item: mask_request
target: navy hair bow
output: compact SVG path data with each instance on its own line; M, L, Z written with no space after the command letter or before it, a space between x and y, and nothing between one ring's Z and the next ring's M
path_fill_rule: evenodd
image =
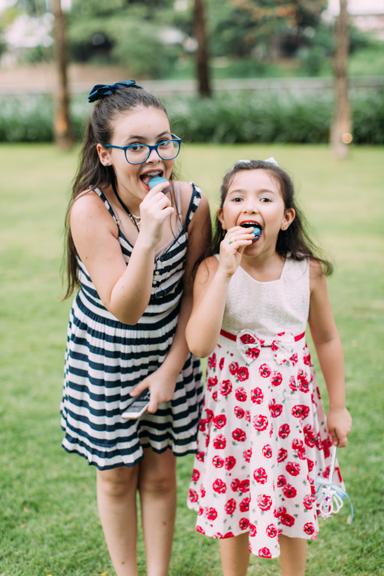
M88 98L88 102L90 103L111 95L115 93L118 89L123 88L142 88L141 86L137 85L135 80L129 80L117 82L113 84L98 84L93 87L89 93Z

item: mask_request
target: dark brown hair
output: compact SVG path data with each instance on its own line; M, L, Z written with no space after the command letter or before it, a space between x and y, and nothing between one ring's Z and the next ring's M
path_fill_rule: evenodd
M96 148L97 142L103 145L109 144L112 137L112 123L117 115L132 110L137 107L156 108L162 111L168 116L165 108L158 98L143 89L136 87L117 89L114 93L99 100L95 104L86 128L80 156L79 166L73 182L71 198L66 212L65 229L66 247L65 251L66 267L66 290L64 298L68 298L74 291L78 285L78 271L77 254L71 234L69 221L71 208L76 198L84 191L99 187L104 187L115 184L115 173L112 166L105 166L100 163Z
M286 210L292 208L296 211L296 216L290 225L287 230L280 230L277 240L276 249L277 253L283 257L289 256L296 260L302 260L308 257L317 261L321 264L323 271L326 275L330 275L333 270L332 263L320 255L320 250L309 237L305 229L305 219L295 201L294 192L294 186L290 177L285 171L275 164L269 161L259 160L239 160L225 175L221 187L221 200L219 212L222 208L224 203L231 183L234 177L238 172L246 170L256 170L260 169L268 171L274 179L278 182ZM215 230L210 251L211 255L219 252L220 244L227 232L223 229L217 214L215 221Z

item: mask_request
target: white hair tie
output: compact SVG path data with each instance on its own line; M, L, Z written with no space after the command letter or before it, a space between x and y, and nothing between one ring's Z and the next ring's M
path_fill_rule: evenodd
M268 158L261 161L268 163L278 167L279 165L277 161L272 157L268 157ZM254 161L248 159L240 159L235 162L235 166L240 163L249 164Z
M268 157L268 158L263 161L266 162L267 162L274 165L278 167L279 165L277 161L272 157Z

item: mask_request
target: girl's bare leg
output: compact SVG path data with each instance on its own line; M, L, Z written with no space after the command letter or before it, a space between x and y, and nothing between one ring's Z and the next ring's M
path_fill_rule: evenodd
M176 510L176 470L175 457L170 449L161 454L157 454L148 448L144 450L144 460L140 463L139 482L139 489L141 500L141 509L147 565L147 576L167 576L170 560Z
M279 542L280 544L280 558L281 576L305 576L305 568L307 552L307 541L299 538L291 538L284 536L280 536Z
M220 550L223 576L246 576L248 568L249 562L248 537L248 533L245 533L238 536L220 540Z
M130 468L124 467L103 471L97 471L97 497L99 514L110 555L117 576L137 576L136 547L137 527L136 495L138 475L138 465Z

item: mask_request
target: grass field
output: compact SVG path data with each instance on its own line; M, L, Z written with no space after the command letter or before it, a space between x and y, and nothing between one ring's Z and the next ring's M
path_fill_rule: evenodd
M2 241L0 247L1 289L0 310L1 332L0 367L0 576L109 576L113 574L97 517L95 501L94 470L79 458L67 454L60 448L61 434L58 417L68 304L61 302L60 268L63 240L63 219L71 182L77 161L77 152L63 153L48 145L0 146L1 170L0 220ZM345 346L348 400L354 419L354 427L348 448L339 454L348 490L354 501L356 517L352 527L346 524L346 511L322 525L320 539L310 545L307 576L377 576L384 573L383 527L383 314L384 310L383 237L384 204L383 200L384 150L377 148L353 149L345 162L334 161L326 147L278 146L185 146L179 165L180 176L199 182L215 207L220 178L235 159L273 156L292 174L296 184L299 201L312 225L312 232L335 262L335 272L329 283L335 314ZM189 456L178 461L179 503L171 576L219 576L218 544L194 533L194 516L184 505L192 460ZM267 576L278 575L276 562L253 559L250 574Z

